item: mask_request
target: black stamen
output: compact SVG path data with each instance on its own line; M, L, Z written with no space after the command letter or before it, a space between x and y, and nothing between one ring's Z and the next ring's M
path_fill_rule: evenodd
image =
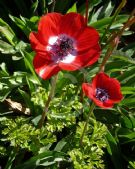
M74 40L66 35L62 35L64 34L60 35L59 36L57 40L54 44L50 45L50 49L49 49L53 58L53 60L58 61L62 60L67 56L70 54L73 55L75 55L76 51L75 47L75 43Z
M101 101L103 102L107 101L109 97L108 93L105 89L97 88L96 91L96 98Z
M60 40L59 38L57 42L56 40L55 46L57 46L56 54L58 54L58 56L64 57L65 56L69 54L67 53L70 53L73 48L73 41L67 37L61 37Z

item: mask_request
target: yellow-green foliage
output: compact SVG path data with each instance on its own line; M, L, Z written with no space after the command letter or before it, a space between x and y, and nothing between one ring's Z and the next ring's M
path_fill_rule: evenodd
M45 127L42 127L42 129L38 129L33 126L33 125L27 122L29 121L22 117L18 117L14 119L5 118L1 118L1 125L5 126L4 127L4 129L2 131L3 139L0 140L8 143L9 141L11 146L20 148L27 149L35 153L37 153L41 147L45 146L52 143L56 141L55 135L54 135L48 131L47 130Z
M99 169L104 169L104 162L102 158L104 153L103 148L107 147L106 146L106 142L104 137L106 133L106 126L101 123L96 121L96 120L91 119L86 132L84 136L82 145L78 144L80 143L80 139L84 128L84 122L79 122L74 138L74 144L75 144L74 148L70 151L69 150L69 154L73 162L74 166L75 169L94 169L92 168Z

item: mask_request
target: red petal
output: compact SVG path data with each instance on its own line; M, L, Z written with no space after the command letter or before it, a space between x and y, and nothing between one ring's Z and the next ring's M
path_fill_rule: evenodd
M99 88L98 87L103 89L107 89L108 87L108 82L110 81L110 77L106 74L102 72L98 74L93 78L92 84L95 88Z
M112 108L114 104L114 102L113 101L109 99L110 100L108 100L105 102L103 102L104 109L105 107L108 108Z
M66 63L60 62L59 65L61 69L71 71L77 70L87 66L91 65L97 61L100 55L99 51L97 50L99 49L90 49L90 50L84 53L78 53L78 56L75 57L74 61L70 62L71 63Z
M29 39L33 50L41 54L44 54L45 50L45 46L40 43L40 39L38 34L34 32L31 32L29 36Z
M71 36L75 37L79 35L80 35L80 31L82 31L86 25L86 23L84 17L77 13L72 12L70 13L69 13L63 16L60 26L60 32L64 34L67 34Z
M87 58L88 58L85 64L84 63L85 68L87 66L89 66L93 64L97 61L100 56L100 48L98 44L96 46L91 49L87 52ZM83 58L83 57L82 56L82 58Z
M42 39L42 42L46 44L47 43L49 38L52 36L56 36L60 33L59 26L60 28L60 23L63 17L64 16L58 13L49 13L41 17L40 21L39 22L38 28L38 32Z
M88 98L93 99L95 94L95 89L94 91L91 85L92 84L87 83L83 83L82 85L82 89L85 94Z
M102 73L97 74L93 80L92 83L93 88L98 88L98 87L102 89L106 89L109 95L109 100L105 102L103 102L103 106L108 107L112 107L114 103L116 103L120 102L120 99L121 101L123 97L121 92L120 89L120 85L119 81L113 78L111 78L107 75L105 73L101 72Z
M120 90L120 84L118 80L113 78L111 78L110 81L108 90L111 101L112 100L115 102L120 102L118 101L122 100L123 96Z
M94 103L98 106L102 108L112 108L114 104L113 102L109 100L105 102L102 102L96 98L93 98Z
M110 99L111 100L116 103L120 101L123 97L121 92L120 89L120 85L119 81L113 78L110 78L109 76L102 72L103 73L100 73L97 75L96 76L93 80L92 84L95 88L100 87L98 88L106 89L109 95Z
M81 63L74 62L70 63L67 63L59 62L59 67L63 70L73 71L76 70L81 69L82 65L81 67Z
M92 86L92 85L87 83L83 83L82 86L83 91L88 98L94 101L94 103L98 106L102 108L109 108L113 107L113 103L114 105L113 101L109 100L105 102L102 102L95 97L95 90Z
M37 54L34 59L33 62L34 67L36 72L40 77L44 79L48 79L52 76L56 74L60 71L60 69L57 64L56 64L52 62L47 60L38 54Z
M78 52L79 51L84 51L82 52L89 50L89 49L95 47L93 46L98 46L98 50L100 51L100 48L98 43L99 39L99 35L98 33L94 28L90 27L85 27L83 31L80 33L78 37L76 37L77 43Z

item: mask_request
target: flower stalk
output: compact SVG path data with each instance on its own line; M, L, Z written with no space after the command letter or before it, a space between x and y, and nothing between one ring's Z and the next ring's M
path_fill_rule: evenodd
M80 146L84 145L83 144L83 140L85 133L87 130L88 123L91 115L92 114L95 107L94 101L90 107L90 110L85 123L82 135L80 139Z
M135 13L135 9L134 9L129 17L129 18L123 27L118 32L113 34L111 38L110 38L106 44L109 44L110 42L110 46L107 51L105 57L104 57L99 69L99 73L100 72L104 71L104 67L107 61L111 55L113 51L117 46L119 42L119 40L125 30L126 29L130 27L131 25L135 23L135 16L133 16Z
M86 13L85 17L86 21L86 25L88 25L88 12L89 6L88 1L90 0L86 0Z
M103 72L104 70L105 65L107 61L110 57L116 45L116 41L114 39L111 43L111 45L108 49L104 58L103 59L103 60L99 68L99 72Z
M52 12L54 12L55 7L56 3L56 0L53 0L51 11Z
M126 0L122 0L122 1L116 10L114 14L110 23L106 29L101 39L100 38L100 43L104 41L104 39L112 24L115 20L118 15L123 7L125 6L127 1Z
M58 74L56 75L55 75L53 80L52 80L50 93L48 97L48 100L46 102L45 107L40 120L38 126L40 128L42 128L43 124L45 120L46 114L48 111L49 106L52 99L53 98L56 86L57 78L58 78Z
M111 36L111 37L107 42L106 44L108 44L114 39L117 37L118 37L122 36L122 32L123 33L125 29L130 28L131 25L135 23L135 15L134 17L135 13L135 9L134 8L129 17L129 18L122 28L123 29L121 29L117 32ZM105 46L104 45L104 47L105 47Z

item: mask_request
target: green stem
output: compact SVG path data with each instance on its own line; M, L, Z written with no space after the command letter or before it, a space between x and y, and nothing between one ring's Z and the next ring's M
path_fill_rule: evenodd
M121 10L125 5L126 4L126 0L122 0L122 1L116 10L113 17L112 18L112 19L110 23L106 29L100 41L100 43L103 42L104 39L112 24Z
M86 26L88 23L88 12L89 6L88 1L90 0L86 0L86 14L85 15L86 19L85 17L86 21Z
M105 57L104 57L100 67L99 69L99 73L100 71L104 71L104 67L107 61L111 55L113 51L115 48L116 46L117 48L117 42L115 42L115 40L116 38L121 39L119 38L123 35L122 34L126 28L129 28L134 22L135 24L135 17L132 16L135 14L135 9L134 9L131 14L129 18L125 24L122 28L122 29L118 31L118 32L113 35L112 36L108 42L106 43L109 44L110 43L111 44L106 53Z
M6 165L5 168L6 169L11 169L14 161L16 157L18 151L18 147L15 147L11 152Z
M55 7L56 3L56 0L53 0L51 12L54 12Z
M37 78L37 74L36 74L32 65L29 59L27 58L31 58L31 55L27 52L26 51L24 52L20 50L20 52L24 59L24 61L26 65L30 70L34 77L37 81L39 84L40 86L41 84L41 83L38 77Z
M109 47L104 58L103 59L103 60L99 68L99 72L100 72L104 71L104 67L107 61L111 55L116 45L114 41L113 40L112 45L110 48Z
M48 3L44 0L41 0L42 4L41 2L42 15L43 14L47 13L46 7L46 3Z
M122 28L123 29L121 29L117 32L113 34L110 38L102 48L103 50L109 43L110 45L110 41L111 43L115 38L123 36L122 35L122 34L126 28L130 28L131 25L134 24L135 20L135 16L134 18L135 13L135 9L134 8L130 15L127 21Z
M42 128L46 115L46 114L48 111L49 105L54 95L55 90L56 86L57 79L58 77L58 75L59 74L55 75L53 80L52 81L51 85L51 89L50 93L48 97L48 99L45 105L44 112L43 110L42 116L39 122L38 127L41 128Z
M84 135L87 129L87 124L88 126L89 119L95 107L95 106L94 102L93 102L90 108L90 110L86 121L84 127L82 135L80 139L80 146L84 145L83 144L83 141Z

